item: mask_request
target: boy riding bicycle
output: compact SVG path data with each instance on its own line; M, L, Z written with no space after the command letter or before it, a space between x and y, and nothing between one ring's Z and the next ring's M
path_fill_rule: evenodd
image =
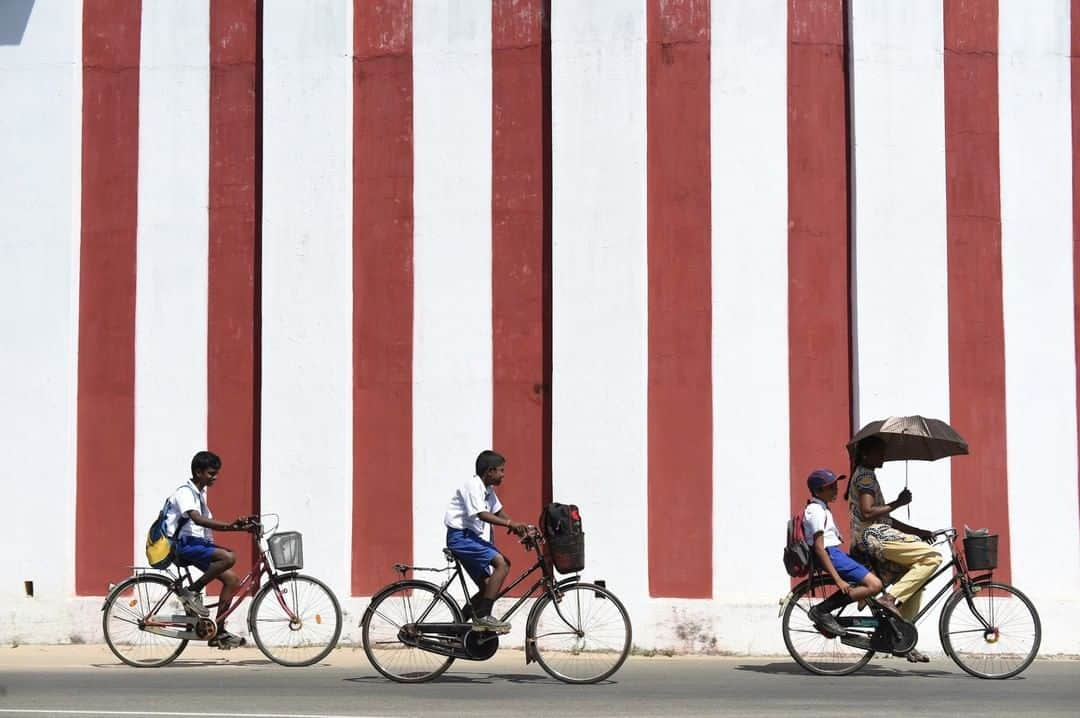
M447 529L447 546L456 556L480 589L470 602L473 609L472 621L476 630L507 632L511 625L490 615L492 608L510 568L510 561L499 552L492 541L492 525L500 526L519 536L526 535L527 526L508 518L494 488L502 484L505 472L505 458L494 451L484 450L478 456L475 463L475 475L466 481L452 496L444 517L444 524Z
M207 500L207 491L217 480L222 462L218 456L208 451L197 452L191 462L192 477L169 498L166 511L166 528L168 535L176 536L174 556L177 562L196 566L204 574L187 588L179 587L176 593L186 607L205 618L210 612L204 607L201 592L210 581L217 579L223 583L217 609L217 633L209 642L210 646L230 648L244 645L245 639L230 633L224 629L224 616L239 585L239 577L231 570L236 560L234 552L213 542L213 531L243 531L250 525L250 517L242 517L228 524L213 519Z

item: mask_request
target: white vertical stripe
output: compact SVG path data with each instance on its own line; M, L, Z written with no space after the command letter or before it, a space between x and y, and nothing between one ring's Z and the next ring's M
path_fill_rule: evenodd
M552 21L553 223L553 499L578 504L587 518L589 565L610 583L638 616L647 594L647 382L646 76L644 3L601 0L585 3L554 3Z
M209 0L178 3L167 0L145 0L142 6L139 93L139 146L135 352L134 558L137 564L145 563L142 544L147 526L167 496L190 475L189 466L193 452L206 448L207 416L208 199L209 105Z
M857 425L891 415L920 414L949 421L947 257L944 122L943 25L942 0L912 0L903 3L863 2L852 4L854 147L855 304L853 308ZM928 529L949 525L951 520L950 468L947 460L934 463L912 463L909 467L914 504L896 514L898 520ZM905 465L890 462L878 474L888 501L904 486Z
M23 466L3 481L10 509L0 570L11 579L0 584L0 600L8 610L23 605L23 580L34 580L38 596L68 597L74 593L74 564L71 560L43 561L42 556L71 557L74 543L75 509L75 444L77 383L78 290L81 106L81 8L76 3L0 4L0 113L0 243L0 335L5 339L0 361L0 452L11 464ZM67 621L58 620L32 629L12 617L4 632L12 641L30 634L45 642L67 638Z
M282 527L304 532L306 569L326 580L341 597L349 594L351 561L352 449L352 0L325 0L297 3L287 0L267 0L264 10L263 321L261 509L281 514Z
M787 1L771 0L750 6L738 0L716 0L712 3L711 77L712 277L713 335L714 595L734 602L772 597L787 578L778 560L762 571L760 558L749 552L731 550L732 536L754 536L764 526L782 526L789 507L787 252Z
M413 436L414 557L419 564L438 560L445 540L442 515L452 492L472 474L477 452L491 447L493 411L491 261L491 4L459 0L416 0L413 11L414 148L414 283Z
M1057 597L1075 596L1080 586L1080 538L1077 521L1076 405L1073 309L1072 183L1069 3L1065 0L1040 0L1036 2L1002 2L1000 8L999 108L1001 187L1003 295L1006 381L1008 486L1013 582L1028 593ZM1047 624L1044 637L1056 632Z

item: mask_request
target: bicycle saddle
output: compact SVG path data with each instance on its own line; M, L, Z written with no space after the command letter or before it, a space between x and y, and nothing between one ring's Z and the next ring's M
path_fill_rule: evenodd
M448 548L444 546L443 551L444 556L449 563L455 560L453 552Z

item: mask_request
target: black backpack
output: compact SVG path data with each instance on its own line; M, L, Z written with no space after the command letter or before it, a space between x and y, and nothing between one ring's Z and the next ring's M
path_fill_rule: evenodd
M575 573L584 569L584 535L580 513L578 507L572 504L550 503L543 508L538 519L538 525L545 539L546 552L557 570L561 573Z
M812 554L810 548L807 544L803 524L803 513L801 512L791 518L787 523L786 542L783 554L783 563L788 574L793 577L801 577L807 575L810 571L812 560Z

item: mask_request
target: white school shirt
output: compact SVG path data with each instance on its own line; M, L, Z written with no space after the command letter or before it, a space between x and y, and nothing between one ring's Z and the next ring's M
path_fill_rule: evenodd
M190 478L186 483L177 489L169 499L166 517L166 530L169 536L174 536L176 532L176 527L188 511L196 510L207 518L213 518L207 503L206 489L200 491ZM190 536L212 540L212 530L198 525L188 519L181 528L177 539L184 536Z
M803 525L805 540L809 546L813 546L814 538L818 532L823 533L823 542L825 548L842 545L842 538L835 523L832 513L825 502L815 497L811 501L804 510Z
M445 527L470 530L484 540L491 542L491 525L477 517L482 510L497 514L503 507L492 487L487 487L478 476L472 476L452 496L444 516Z

